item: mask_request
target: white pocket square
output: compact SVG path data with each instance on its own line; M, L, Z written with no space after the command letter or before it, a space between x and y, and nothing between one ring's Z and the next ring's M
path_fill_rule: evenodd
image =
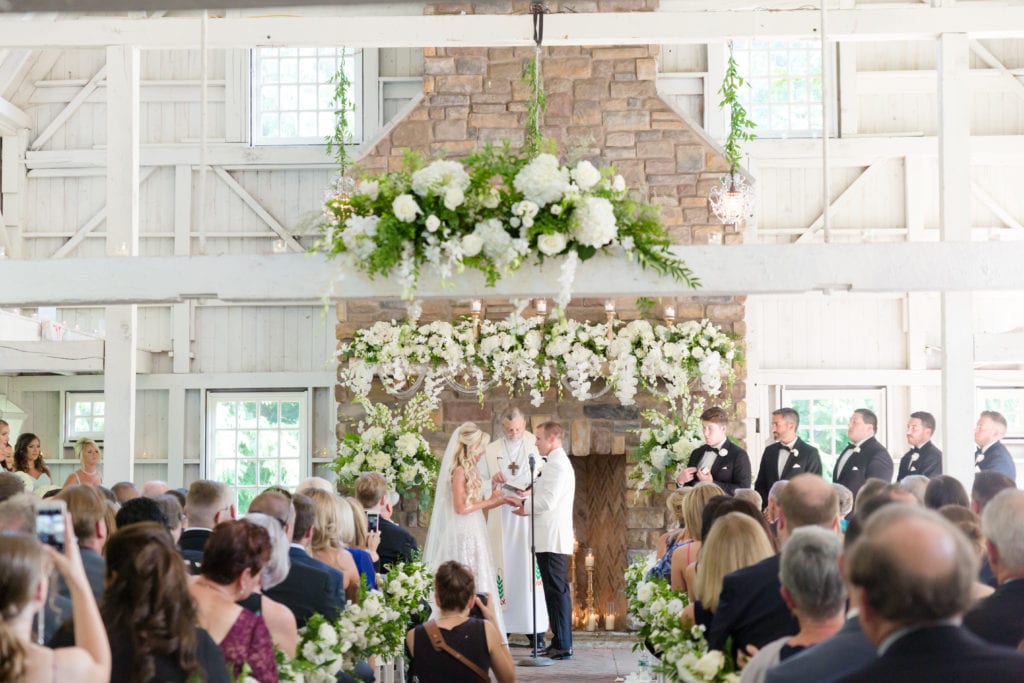
M796 463L794 463L792 467L794 469L800 469L800 465Z
M908 469L912 472L917 471L917 468L913 466Z
M858 471L858 467L857 466L853 466L851 469L851 471Z
M719 469L722 470L728 469L728 466L724 466Z

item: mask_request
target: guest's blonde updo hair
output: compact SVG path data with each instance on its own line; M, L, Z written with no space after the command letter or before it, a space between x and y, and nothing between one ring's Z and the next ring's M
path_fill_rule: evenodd
M467 503L471 504L480 500L482 491L482 483L476 463L476 456L479 451L486 447L490 440L489 435L481 430L473 422L466 422L459 426L459 436L452 464L452 474L457 468L462 467L466 477Z

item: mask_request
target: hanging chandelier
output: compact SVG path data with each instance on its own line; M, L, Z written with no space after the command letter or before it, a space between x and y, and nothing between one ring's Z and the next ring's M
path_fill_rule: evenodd
M739 74L738 65L733 55L733 46L730 42L727 66L719 94L723 97L718 106L730 108L730 122L729 133L723 145L724 154L730 166L728 174L721 179L721 183L710 190L708 199L710 207L715 216L724 224L737 224L752 215L754 204L754 189L746 180L740 170L740 162L742 158L740 143L754 139L754 122L749 119L746 111L739 99L738 91L744 84L744 80Z
M727 175L722 177L720 184L712 187L709 193L709 204L714 215L724 224L736 224L750 217L753 213L755 194L752 186L747 183L742 174L731 172Z

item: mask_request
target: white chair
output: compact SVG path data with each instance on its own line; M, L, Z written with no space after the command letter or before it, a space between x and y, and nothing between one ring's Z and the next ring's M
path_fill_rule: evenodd
M400 658L399 659L390 661L377 661L375 669L376 681L379 683L405 683L405 663L404 659Z

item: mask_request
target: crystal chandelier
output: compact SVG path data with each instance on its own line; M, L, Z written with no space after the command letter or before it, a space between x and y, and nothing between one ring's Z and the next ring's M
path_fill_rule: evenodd
M724 224L736 224L744 220L752 215L754 206L754 194L753 187L747 183L742 175L732 172L722 177L720 185L713 186L709 193L709 204L715 216Z
M719 92L722 96L719 106L730 110L730 122L729 133L723 145L724 155L729 164L729 174L722 177L721 182L710 190L708 199L710 207L715 216L724 224L737 224L752 215L754 206L754 191L739 171L742 156L741 142L754 139L754 122L750 120L738 94L739 90L745 83L740 75L738 65L733 55L733 45L729 43L729 57L721 88Z

